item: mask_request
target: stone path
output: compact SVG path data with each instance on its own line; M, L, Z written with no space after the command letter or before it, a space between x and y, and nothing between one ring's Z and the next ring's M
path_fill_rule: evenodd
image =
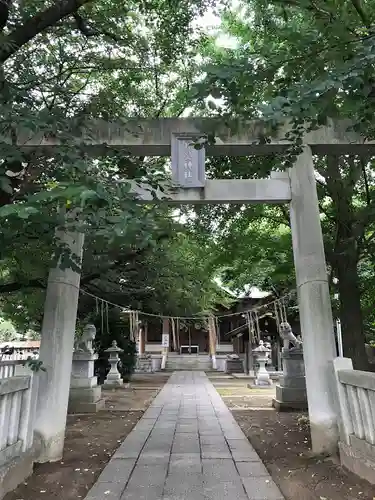
M185 372L173 372L169 380L132 431L118 449L85 499L88 500L221 500L227 498L233 500L283 500L284 498L259 458L204 372Z

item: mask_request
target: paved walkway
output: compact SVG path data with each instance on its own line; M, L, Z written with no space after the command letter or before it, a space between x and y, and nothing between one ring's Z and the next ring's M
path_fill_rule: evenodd
M174 373L132 431L118 449L87 496L85 500L221 500L227 498L233 500L284 500L282 495L228 409L211 383L203 372L185 372Z

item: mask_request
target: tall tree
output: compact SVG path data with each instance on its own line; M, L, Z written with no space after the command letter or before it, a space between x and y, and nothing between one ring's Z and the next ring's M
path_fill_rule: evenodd
M44 291L46 274L54 244L54 230L61 222L58 207L79 208L80 222L69 227L86 232L86 258L83 265L83 284L102 287L98 290L109 294L115 285L116 293L124 296L124 288L128 289L124 302L128 304L130 289L137 296L139 281L136 286L119 287L118 275L131 275L136 282L138 277L128 272L135 260L152 253L165 237L171 237L170 223L171 212L138 205L130 192L129 179L150 183L153 189L165 176L164 159L132 158L127 152L103 149L90 156L79 138L83 125L89 138L91 132L90 123L96 119L113 120L128 117L155 117L181 114L188 104L188 97L198 62L193 58L197 39L192 23L210 4L210 0L157 0L121 3L102 0L62 1L25 0L21 2L6 0L0 3L0 159L1 281L0 288L4 309L19 319L30 319L29 313L41 306L34 290ZM19 146L25 136L36 135L47 141L51 137L61 142L54 150ZM74 266L74 257L67 255L63 265ZM142 272L140 263L136 272Z
M375 43L372 30L375 2L371 0L365 2L326 0L281 1L250 0L241 2L237 10L228 12L223 19L222 28L235 42L235 49L218 48L214 40L204 42L203 55L209 63L205 68L206 78L198 84L197 93L202 102L207 95L222 98L221 112L223 116L234 115L246 120L261 118L274 128L287 119L291 120L292 132L288 137L294 144L294 150L285 157L273 158L274 167L285 168L290 165L301 143L301 135L308 130L326 124L327 120L349 118L357 131L371 139L374 134L373 122L374 102L373 95L374 71L373 64ZM345 354L353 359L356 367L366 369L368 365L364 345L365 336L361 303L360 267L364 261L372 260L374 209L373 158L357 156L354 151L347 155L338 156L334 154L316 161L317 178L325 236L326 253L331 277L337 277ZM238 163L231 162L232 175L238 171Z

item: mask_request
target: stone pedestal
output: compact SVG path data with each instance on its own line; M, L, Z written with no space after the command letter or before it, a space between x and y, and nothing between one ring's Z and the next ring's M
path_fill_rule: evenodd
M75 351L73 354L73 359L68 409L69 413L94 413L104 408L105 404L105 400L101 398L101 388L97 383L97 377L94 376L94 363L98 356L92 352Z
M150 354L139 354L136 360L135 373L153 373L152 358Z
M259 368L256 375L255 386L258 388L268 388L272 385L272 381L269 373L266 368L266 364L269 360L271 349L267 347L261 339L259 347L253 350L253 354L256 361L259 365Z
M151 355L151 360L152 372L157 372L161 370L161 366L162 356L161 354L156 354L158 355Z
M119 387L123 386L123 381L117 367L119 360L119 353L123 352L123 350L117 346L117 342L113 341L111 347L105 350L105 352L109 353L109 362L111 367L103 385L103 388L110 389Z
M302 349L298 348L291 348L293 349L283 350L281 355L283 362L283 375L276 387L276 397L273 401L273 405L278 411L307 410L307 399L304 362L303 353Z
M225 371L225 372L229 374L232 373L243 373L244 371L243 362L239 357L235 357L231 355L228 355L226 360Z

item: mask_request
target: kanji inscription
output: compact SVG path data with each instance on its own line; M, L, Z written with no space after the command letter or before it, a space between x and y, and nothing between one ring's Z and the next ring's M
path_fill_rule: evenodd
M204 187L205 181L205 170L204 166L205 162L205 151L204 147L197 149L195 145L200 136L172 134L171 143L172 178L173 181L181 187L191 188Z

